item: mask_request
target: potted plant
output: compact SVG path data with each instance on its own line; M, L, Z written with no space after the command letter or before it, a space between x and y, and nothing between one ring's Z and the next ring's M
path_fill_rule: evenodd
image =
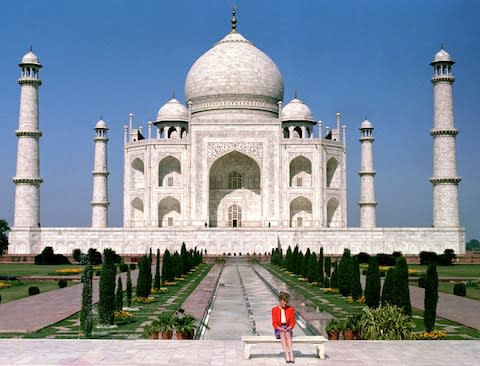
M328 337L329 340L338 340L339 338L339 333L341 330L341 322L334 318L330 320L326 327L326 330Z
M144 330L144 334L150 339L158 339L159 337L159 324L158 320L153 320L150 324L146 326Z
M343 332L342 330L344 340L353 340L354 338L354 332L353 327L355 326L354 323L353 317L349 317L343 321Z
M184 311L181 307L175 314L174 321L174 325L176 332L176 339L193 339L195 331L198 327L198 323L195 317L192 315L184 312Z
M361 339L360 328L361 328L361 324L362 314L358 314L351 316L349 319L349 325L353 332L354 339L359 340Z
M159 315L157 323L158 321L158 327L157 327L160 334L161 339L172 339L173 330L175 329L175 321L174 314L170 312L163 312Z

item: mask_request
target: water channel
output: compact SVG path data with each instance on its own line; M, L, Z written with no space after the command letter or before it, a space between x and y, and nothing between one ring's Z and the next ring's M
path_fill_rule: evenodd
M212 340L238 340L244 335L273 335L273 330L271 322L271 308L278 304L277 296L257 273L253 265L239 259L225 263L220 277L214 300L211 306L207 320L209 329L204 330L201 339ZM294 330L294 335L305 335L301 320ZM270 285L275 287L279 284L270 283Z

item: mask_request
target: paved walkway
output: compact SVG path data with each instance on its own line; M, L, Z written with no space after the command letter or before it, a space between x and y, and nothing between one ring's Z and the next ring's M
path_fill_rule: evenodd
M243 360L243 349L240 341L214 341L202 340L198 341L116 340L62 340L0 339L0 347L1 351L0 366L134 366L139 365L202 366L244 365L249 366L285 365L279 344L252 347L252 359ZM347 366L383 366L387 365L420 366L476 365L480 359L480 341L329 341L326 345L326 359L322 361L314 357L313 346L295 346L296 365Z

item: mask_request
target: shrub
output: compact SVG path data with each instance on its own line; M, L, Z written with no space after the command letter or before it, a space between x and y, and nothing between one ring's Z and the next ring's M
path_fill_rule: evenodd
M408 266L405 257L401 256L403 257L398 258L397 263L395 267L394 277L395 279L393 287L393 304L398 306L404 310L405 314L410 315L412 314L412 309L410 299L408 277Z
M127 272L129 267L128 264L124 263L120 263L119 267L119 271L122 272Z
M466 296L466 287L465 283L456 283L453 288L453 294L459 296Z
M102 258L101 253L100 253L94 248L89 248L88 253L88 261L93 265L98 265L102 264Z
M120 276L118 279L118 281L117 288L114 299L114 311L121 312L123 308L123 289L122 280Z
M361 253L358 253L356 257L357 257L358 261L360 264L364 264L369 263L370 256L369 254L364 252L359 252Z
M411 321L409 316L404 313L398 306L388 304L375 308L368 308L364 309L364 313L360 321L360 330L362 338L368 340L407 340L411 339L412 331L415 327L415 323Z
M81 262L81 253L82 255L81 249L77 248L72 251L72 255L75 261L77 262Z
M351 285L351 289L350 291L352 296L354 300L356 300L362 297L363 293L363 291L360 279L360 270L358 260L356 256L352 260L352 264Z
M31 286L28 288L28 292L29 296L31 296L35 295L40 294L40 290L39 287L35 286Z
M98 311L100 324L105 325L113 325L114 321L114 304L116 271L114 262L116 254L113 250L108 248L104 250L104 259L100 279L99 288L100 286L99 294Z
M435 264L431 264L428 266L427 273L425 279L425 287L424 310L424 320L425 330L428 332L432 332L434 328L436 316L436 310L438 299L438 277L436 268Z
M130 267L127 272L126 292L127 302L127 306L130 307L131 307L132 295L132 285Z
M163 256L162 265L162 281L166 282L164 281L172 282L174 279L173 264L172 259L170 253L168 249L166 249Z
M0 304L2 299L1 295L0 294Z
M426 278L424 274L423 273L419 276L418 281L418 287L423 288L425 288L425 284Z
M161 284L160 271L160 251L157 247L156 263L155 272L154 282L153 289L154 287L157 291L159 289Z
M377 259L376 257L370 257L368 267L366 278L365 295L366 303L369 307L374 308L379 306L380 300L381 283L380 278L380 274Z
M453 249L445 249L444 253L438 256L438 264L441 265L451 265L453 264L453 260L457 257L456 256Z
M396 262L396 260L393 256L393 255L382 253L380 253L376 255L378 264L380 266L395 266Z
M313 252L308 258L308 264L307 277L309 282L312 282L317 280L319 275L318 274L318 265L315 252L314 254Z
M82 282L83 286L82 291L82 304L80 312L80 329L87 338L90 338L93 326L92 313L92 291L93 269L91 263L87 263L84 269L82 276Z
M431 263L438 263L438 257L437 253L428 251L421 251L420 254L420 264L423 265L427 265Z
M58 284L59 288L63 288L67 287L68 284L66 279L60 279L58 282Z
M130 263L129 266L130 270L135 270L136 268L136 264L134 263Z
M325 276L324 271L324 258L323 247L320 248L320 253L318 263L318 280L320 283L324 283Z
M338 268L338 287L340 292L343 296L347 296L350 294L352 286L352 279L353 267L352 258L350 254L350 249L345 248L341 259Z
M151 285L149 282L149 272L151 272L150 261L148 256L144 256L140 259L139 266L139 271L137 280L136 293L136 297L149 297L151 290Z
M66 264L70 264L70 263L67 258L63 255L59 254L54 254L53 248L49 246L48 246L43 249L43 250L41 254L37 255L34 259L34 263L38 265L51 265Z
M382 290L381 301L382 305L391 304L393 303L393 289L395 278L394 280L395 274L395 268L391 267L386 274L385 279Z

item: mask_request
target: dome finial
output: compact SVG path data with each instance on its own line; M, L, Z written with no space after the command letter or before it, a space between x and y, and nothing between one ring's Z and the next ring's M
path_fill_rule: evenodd
M441 41L440 49L445 50L444 45L443 41L442 43Z
M103 114L101 112L100 116L100 120L103 120Z
M298 96L297 92L297 89L295 89L294 92L294 97L296 100Z
M237 5L233 4L232 9L232 18L231 22L232 24L232 28L231 32L236 32L236 25L237 21L236 16L236 6Z
M33 48L31 44L30 43L29 50L31 52L33 52Z
M172 92L172 98L175 99L176 98L176 94L174 89Z

